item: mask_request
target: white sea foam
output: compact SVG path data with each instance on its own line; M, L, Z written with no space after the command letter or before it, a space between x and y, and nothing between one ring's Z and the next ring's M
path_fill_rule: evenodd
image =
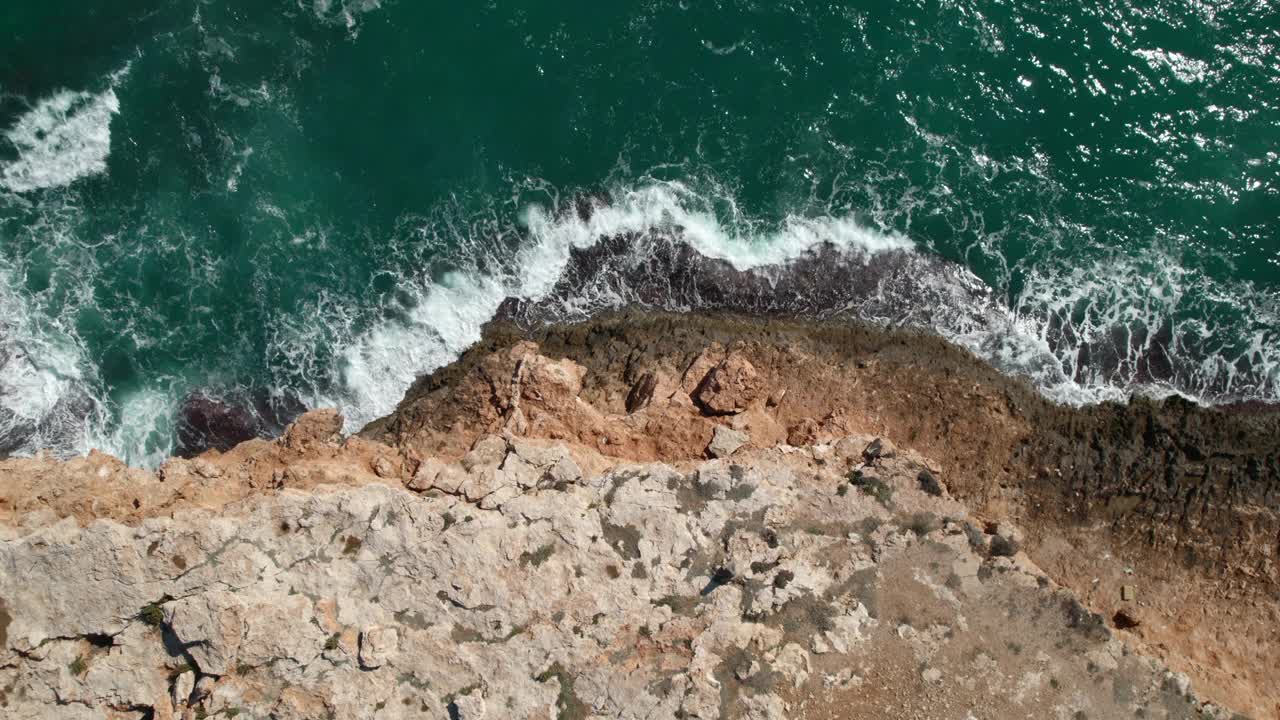
M81 178L106 173L111 147L111 120L121 110L115 87L128 71L128 67L112 75L109 86L101 92L61 90L41 100L4 132L4 137L17 153L17 158L0 166L0 187L18 193L65 186Z
M337 22L342 24L354 34L357 29L358 19L361 15L381 8L383 0L310 0L311 9L317 19L327 22ZM298 0L301 6L303 0Z
M821 242L832 242L852 253L865 254L912 247L907 238L871 231L846 218L790 218L778 229L752 236L736 223L725 224L708 206L708 199L679 182L652 182L639 188L619 191L585 220L573 213L558 215L536 205L525 210L523 220L527 237L511 266L520 269L509 277L455 272L421 290L419 300L400 317L385 322L355 338L341 353L342 396L320 399L342 405L350 430L391 412L417 376L443 366L480 338L481 326L491 319L506 296L536 300L550 291L569 262L571 249L590 247L604 237L681 230L681 236L705 256L727 260L739 269L782 263Z
M154 384L123 397L116 408L117 420L110 423L96 423L89 428L88 446L102 448L136 466L155 468L171 455L174 442L175 421L184 392L182 388L160 384Z
M44 449L59 455L79 454L102 444L97 441L110 422L94 369L74 328L75 306L65 313L45 312L38 299L22 291L20 270L0 264L0 445L7 452L22 454ZM121 107L115 91L129 71L128 65L104 79L105 89L99 92L61 90L39 101L2 134L17 156L0 165L0 189L16 193L66 186L83 177L105 172L111 141L110 123ZM73 201L59 197L46 207L46 198L23 198L14 194L2 196L9 205L34 219L24 227L47 243L56 243L63 229L61 220L47 220L76 214Z
M1209 402L1275 397L1280 387L1280 299L1242 282L1228 287L1161 252L1151 250L1144 258L1114 257L1083 264L1037 268L1027 274L1013 310L1023 320L1021 333L1053 356L1071 382L1067 400L1092 403L1102 399L1122 399L1132 390L1155 396L1178 394ZM1151 379L1141 370L1154 348L1165 358L1170 375ZM1104 361L1081 350L1107 345L1117 353Z
M102 407L92 392L92 371L84 361L84 352L74 333L32 311L29 303L14 289L10 272L0 267L0 450L13 453L33 452L42 448L65 455L86 450L93 427L101 425L105 417Z
M1012 374L1027 376L1048 398L1071 406L1126 399L1133 391L1151 395L1188 394L1212 401L1274 396L1280 376L1280 354L1273 303L1258 297L1246 298L1236 309L1272 308L1272 320L1256 319L1252 335L1238 355L1218 356L1193 346L1197 328L1184 324L1173 327L1167 349L1173 363L1173 377L1145 379L1138 367L1157 342L1143 334L1169 325L1181 309L1179 294L1215 297L1208 281L1169 262L1161 281L1149 287L1150 270L1115 260L1074 274L1071 268L1032 273L1012 308L966 267L940 262L916 251L908 238L871 229L848 217L791 218L768 228L737 216L730 197L707 198L676 181L617 191L584 219L573 212L556 214L534 205L523 212L524 235L511 273L458 272L423 287L415 303L397 315L354 337L339 354L341 392L320 401L342 405L351 431L393 410L417 376L447 364L480 338L481 326L493 317L505 296L537 301L549 293L568 264L571 248L587 248L607 237L675 233L705 256L726 260L740 270L789 262L821 243L832 243L854 258L894 251L906 251L907 261L900 271L879 279L878 291L844 310L868 321L930 329ZM626 297L565 298L566 318L627 302ZM1093 344L1095 354L1118 334L1122 334L1112 368L1092 367L1082 360L1081 346ZM1221 307L1195 307L1190 313L1217 314ZM1228 333L1235 328L1200 328L1203 334ZM1247 379L1236 357L1250 364Z

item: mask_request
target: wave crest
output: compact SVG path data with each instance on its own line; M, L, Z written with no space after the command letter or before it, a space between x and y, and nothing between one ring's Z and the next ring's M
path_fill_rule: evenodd
M3 135L17 154L16 160L0 165L0 187L18 193L64 186L82 178L105 173L111 148L111 121L120 111L120 103L115 91L116 85L128 71L127 67L111 77L111 83L102 93L62 90L41 100L30 110L21 116Z

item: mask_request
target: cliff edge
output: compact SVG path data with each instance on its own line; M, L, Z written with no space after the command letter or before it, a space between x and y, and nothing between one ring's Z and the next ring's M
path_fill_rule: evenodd
M1280 665L1276 552L1280 551L1278 415L1266 409L1206 410L1178 400L1062 409L937 338L834 323L627 312L577 325L528 328L496 323L460 361L420 380L394 414L345 439L334 411L308 412L276 440L255 440L146 472L99 454L70 461L13 458L0 464L0 709L14 718L381 718L436 717L1062 718L1279 716L1280 699L1267 671Z

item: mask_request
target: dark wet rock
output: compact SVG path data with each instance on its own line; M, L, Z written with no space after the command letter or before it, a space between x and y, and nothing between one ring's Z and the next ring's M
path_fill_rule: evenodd
M638 380L633 385L626 399L626 410L628 414L634 413L647 406L652 400L657 384L656 374L652 372L647 372Z
M939 257L905 250L894 250L870 254L823 243L785 264L739 270L727 261L704 256L682 239L683 230L675 227L666 233L624 234L604 238L590 247L573 249L567 266L551 292L535 301L508 299L498 311L499 320L511 320L525 326L584 319L601 311L627 306L677 311L729 311L747 314L825 317L846 314L853 310L894 321L925 320L930 307L943 308L930 284L921 284L920 278L927 275L958 275L966 270ZM575 207L580 217L589 217L598 205L582 201ZM970 284L952 283L985 298L990 294ZM570 310L565 300L574 298Z
M923 469L919 474L917 479L920 484L921 489L928 494L939 498L943 493L943 489L941 484L937 479L928 469Z
M238 392L224 398L210 391L195 391L185 398L179 411L175 441L175 456L190 458L209 450L227 451L243 441L259 438L271 438L280 435L288 425L305 411L305 406L293 396L274 397L262 390L247 396Z
M34 435L36 430L35 423L19 417L7 408L0 406L0 460L3 460L26 445Z
M878 438L871 441L862 452L864 462L869 465L874 465L881 457L883 453L884 444L882 439Z
M183 401L178 424L175 453L182 457L193 457L210 449L225 451L242 442L259 437L259 420L250 409L240 405L231 404L202 394L192 394Z

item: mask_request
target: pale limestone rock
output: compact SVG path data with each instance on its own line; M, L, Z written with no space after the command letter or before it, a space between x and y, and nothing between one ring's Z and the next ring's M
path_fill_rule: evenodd
M244 631L244 605L235 594L224 591L212 591L207 593L181 599L168 606L168 622L174 633L203 673L218 675L228 674L234 667L236 657Z
M743 718L750 720L790 720L790 715L784 702L773 694L751 695L743 700Z
M223 473L222 469L207 460L201 459L197 459L190 462L190 467L193 472L200 477L206 479L215 479L221 477Z
M361 667L367 669L377 669L388 663L398 650L399 638L397 630L393 628L379 627L374 626L360 632L358 658Z
M808 681L811 670L809 655L801 646L795 643L788 643L782 647L771 652L769 660L774 670L778 672L794 687L800 688Z
M194 690L196 679L195 673L190 671L180 673L175 679L173 687L172 698L173 706L178 707L185 706L188 702Z
M458 720L481 720L486 717L486 704L481 690L477 689L454 699L454 708Z
M168 676L165 665L169 658L163 647L148 629L135 625L127 629L116 639L120 642L113 645L105 654L87 655L76 654L88 658L88 667L81 681L69 689L68 696L87 702L93 700L119 706L167 704L168 688Z
M508 447L507 441L500 436L488 435L477 440L471 451L462 459L462 467L469 472L473 472L479 468L496 468L507 455Z
M422 492L434 489L452 495L459 494L461 486L467 479L466 471L457 465L443 462L434 458L428 458L420 464L414 475L406 485L411 490Z
M982 560L960 533L919 539L870 496L832 492L848 467L815 470L811 454L758 451L686 466L628 465L588 478L565 448L515 437L488 436L460 464L425 458L405 488L377 484L266 492L216 512L195 510L147 519L134 528L102 520L81 528L72 520L0 537L0 570L0 592L8 624L0 657L0 688L9 688L5 718L104 718L122 708L150 708L157 720L178 718L190 698L210 717L336 718L488 717L781 718L798 716L781 700L858 687L864 676L831 668L874 659L881 648L915 652L935 667L959 622L898 635L867 606L889 579L925 588L941 587L952 572L963 576L952 596L971 612L1004 603L1010 591L1039 598L1024 568L1002 557L980 574ZM554 401L556 395L529 385L574 390L573 368L533 367L521 385L523 403ZM909 501L918 467L903 458L881 458L877 472ZM1076 666L1091 652L1109 652L1118 673L1137 662L1096 641L1085 648L1078 641L1060 667ZM328 442L334 423L309 423L294 439L301 444ZM139 609L163 600L164 631L139 621ZM921 575L876 564L911 561ZM89 636L112 635L110 647L90 646ZM190 657L201 673L174 672ZM181 649L171 656L164 643L176 637ZM1002 678L995 660L982 677ZM943 498L953 516L963 518L962 508ZM82 676L68 669L84 657Z
M730 456L750 441L750 437L746 433L718 424L713 431L713 437L707 449L708 455L713 458L725 458Z
M869 614L865 606L859 603L855 607L836 617L831 620L832 629L820 633L814 636L811 650L816 654L825 654L832 653L847 654L854 645L866 639L866 631L874 627L878 623Z
M260 666L276 661L303 666L310 664L319 654L327 638L312 620L314 616L312 603L305 595L274 592L258 596L257 601L247 605L244 612L246 629L239 651L239 661L251 666Z
M1184 673L1172 671L1167 671L1164 676L1164 687L1184 697L1192 695L1192 685L1189 677Z

